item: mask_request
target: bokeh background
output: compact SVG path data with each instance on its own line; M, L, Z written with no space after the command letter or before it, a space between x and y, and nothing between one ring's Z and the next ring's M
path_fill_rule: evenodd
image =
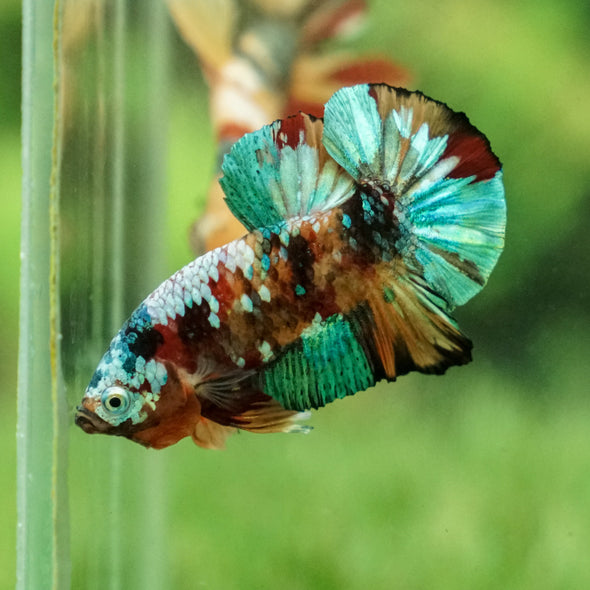
M507 247L485 290L456 315L474 342L474 362L440 377L412 376L343 401L313 415L310 437L236 435L223 453L200 451L188 440L158 454L165 492L151 512L137 515L143 522L166 520L166 588L506 588L565 589L590 587L590 336L590 14L585 1L428 0L420 3L373 1L367 23L351 47L385 53L412 72L412 86L467 113L474 124L485 132L504 164L508 207ZM14 582L16 360L17 356L20 183L20 2L5 0L0 4L0 175L2 182L0 293L0 475L0 587L10 587ZM207 91L191 52L176 37L169 55L166 209L161 250L168 275L192 258L187 239L190 222L200 214L214 165L215 148L207 121ZM88 437L71 427L70 470L73 588L102 588L100 531L84 525L95 504L87 500L110 492L88 488L88 459L132 445L124 440ZM65 245L86 239L69 226ZM123 563L131 562L134 550L122 541ZM120 450L130 462L144 450ZM68 394L73 405L82 392L73 387ZM123 506L134 504L122 484ZM87 382L91 368L75 382Z

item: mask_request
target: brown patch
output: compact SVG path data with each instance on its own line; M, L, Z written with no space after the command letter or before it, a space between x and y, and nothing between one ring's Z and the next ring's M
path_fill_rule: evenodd
M466 276L476 283L482 286L485 284L485 280L475 263L469 260L463 259L456 253L435 247L431 245L428 247L439 256L458 269Z

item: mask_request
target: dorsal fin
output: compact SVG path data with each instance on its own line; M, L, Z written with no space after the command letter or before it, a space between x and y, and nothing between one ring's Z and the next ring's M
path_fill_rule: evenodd
M233 213L249 230L279 224L289 218L330 209L350 198L354 191L354 181L327 153L322 143L323 122L319 119L300 113L292 117L277 121L253 133L247 134L234 144L229 154L225 156L222 169L224 175L220 180L229 207Z

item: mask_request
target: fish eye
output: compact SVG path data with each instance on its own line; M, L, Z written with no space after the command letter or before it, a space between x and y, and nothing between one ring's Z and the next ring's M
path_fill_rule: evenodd
M130 397L128 392L124 389L115 385L114 387L110 387L104 391L101 398L101 402L108 412L115 414L119 414L124 412L129 408L130 402Z

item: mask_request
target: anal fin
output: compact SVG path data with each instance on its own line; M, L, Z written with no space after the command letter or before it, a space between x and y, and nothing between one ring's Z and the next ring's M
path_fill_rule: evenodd
M281 356L260 375L260 388L290 410L304 410L321 407L337 399L352 395L375 384L376 379L373 364L361 333L362 329L358 317L353 313L348 316L338 314L315 321L302 333L299 339L282 352Z

